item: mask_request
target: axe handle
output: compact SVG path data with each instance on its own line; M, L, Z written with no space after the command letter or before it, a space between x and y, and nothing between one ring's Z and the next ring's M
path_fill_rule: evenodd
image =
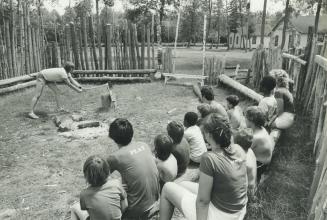
M107 83L97 86L91 87L87 87L85 88L84 86L83 90L90 90L100 88L106 86L108 86L108 83Z

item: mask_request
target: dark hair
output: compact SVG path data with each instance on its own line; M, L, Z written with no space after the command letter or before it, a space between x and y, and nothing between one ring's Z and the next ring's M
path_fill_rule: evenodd
M197 109L201 115L201 118L204 118L211 113L211 106L208 104L202 104L198 106L197 105Z
M226 99L234 108L237 104L238 106L239 101L239 97L236 95L230 95L226 97Z
M214 100L214 96L213 89L211 87L207 86L203 86L201 89L201 93L202 97L206 98L209 102L210 101Z
M106 181L106 180L110 173L110 170L109 165L106 160L104 160L101 156L93 155L95 156L90 156L85 162L83 168L84 177L91 186L102 186Z
M64 67L63 67L67 73L70 73L75 67L74 63L73 63L69 61L67 61L64 65Z
M167 160L171 153L173 148L173 142L171 138L168 135L164 134L160 134L155 137L154 143L155 147L155 151L156 157L163 161Z
M253 134L248 131L250 130L246 129L244 129L239 131L234 134L234 143L239 145L247 152L249 148L250 148L252 144Z
M176 121L171 121L167 126L167 132L169 136L170 136L174 143L174 144L178 144L182 141L184 134L184 128L182 124Z
M212 135L213 138L216 143L219 144L222 149L224 149L230 146L231 142L231 132L229 123L226 118L223 117L216 113L211 113L207 118L207 119L204 124L204 130Z
M273 76L269 75L265 76L264 76L260 83L260 91L266 94L269 94L276 86L276 80Z
M133 137L133 128L131 123L126 119L121 118L117 118L110 124L109 133L109 137L113 139L117 144L124 146L128 145L131 141Z
M250 121L254 123L255 126L260 127L264 126L265 124L265 116L261 109L259 107L255 106L252 106L248 107L245 113L245 117Z
M187 112L184 117L184 125L185 123L186 122L188 126L192 126L196 125L196 124L198 120L198 115L194 112Z

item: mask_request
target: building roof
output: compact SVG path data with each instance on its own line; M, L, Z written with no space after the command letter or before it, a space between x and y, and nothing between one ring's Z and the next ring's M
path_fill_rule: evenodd
M315 20L315 16L299 16L295 17L292 17L289 22L289 24L293 27L299 32L303 34L307 34L309 26L314 26ZM321 15L319 20L318 29L318 33L327 33L327 15ZM284 17L282 17L278 22L272 29L272 31L275 31L284 21Z

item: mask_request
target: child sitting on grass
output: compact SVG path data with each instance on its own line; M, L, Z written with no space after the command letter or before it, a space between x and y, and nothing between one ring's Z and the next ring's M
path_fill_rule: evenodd
M244 129L234 134L234 143L239 145L243 148L246 153L246 164L247 168L248 186L248 195L252 196L253 197L255 195L256 189L257 166L256 161L256 157L252 149L251 148L253 136L248 130L249 129Z
M245 120L245 118L242 110L238 105L239 101L239 97L235 95L230 95L226 98L227 104L227 108L228 108L227 112L229 117L230 124L232 133L234 133L239 130L246 127Z
M277 116L277 102L274 96L274 93L276 85L276 81L274 77L269 75L264 77L263 78L260 83L260 91L263 93L264 97L259 103L258 107L261 109L264 114L265 118L265 125L266 127L270 127L270 126Z
M196 124L197 124L198 118L197 114L194 112L189 112L185 114L184 119L184 126L186 129L184 133L184 135L190 146L190 158L193 162L198 163L200 163L201 159L201 157L207 150L205 142L202 133L200 129Z
M86 180L89 185L89 187L81 192L80 197L80 203L75 203L71 208L71 220L84 220L88 219L95 220L112 220L121 219L123 213L127 206L126 191L122 188L120 179L108 179L110 172L109 166L107 162L99 156L91 156L85 161L83 169L84 175Z
M253 133L253 138L251 148L256 156L257 164L257 182L259 185L262 174L266 172L269 164L271 160L274 147L274 142L272 138L264 127L265 121L265 116L259 107L255 106L250 106L246 111L246 123L248 127L252 129Z
M172 153L176 159L177 161L178 170L177 173L177 177L179 177L184 174L190 161L190 147L187 141L184 137L184 129L183 124L176 121L171 121L167 126L167 132L169 136L172 140L173 142L173 146Z
M168 135L162 134L155 137L154 144L155 148L156 164L159 172L159 176L162 183L173 181L176 178L177 174L177 163L176 159L171 152L172 152L173 148L173 141Z

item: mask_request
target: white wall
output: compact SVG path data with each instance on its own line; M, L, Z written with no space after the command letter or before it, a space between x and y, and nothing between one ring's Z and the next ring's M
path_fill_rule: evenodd
M234 48L240 48L241 46L241 35L240 33L236 33L235 35L235 39L234 37L234 33L230 33L229 38L229 45L231 49L233 45L233 40L235 41L234 44ZM238 42L237 40L238 37Z
M301 34L297 32L296 31L295 40L294 38L296 47L300 48L304 48L306 46L307 40L307 34ZM277 28L273 33L272 31L272 38L271 38L273 42L272 41L272 46L275 47L275 37L278 36L278 45L276 46L280 47L281 46L282 36L282 24L281 26ZM293 34L289 31L286 32L285 44L284 48L287 49L289 45L289 38L290 34ZM301 39L298 39L299 38Z

